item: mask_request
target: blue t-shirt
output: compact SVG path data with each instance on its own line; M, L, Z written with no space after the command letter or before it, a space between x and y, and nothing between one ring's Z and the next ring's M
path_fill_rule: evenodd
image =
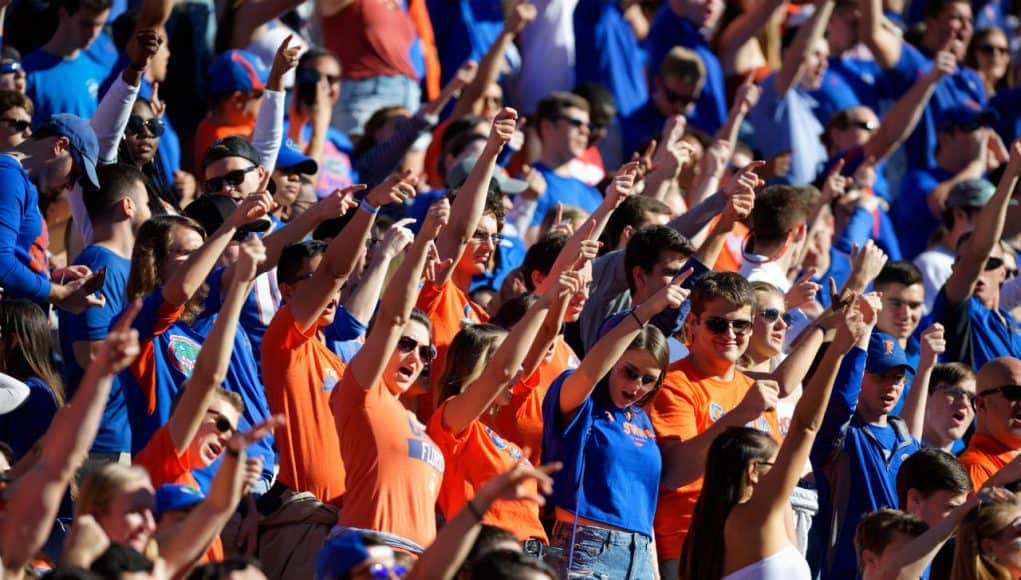
M840 77L850 88L853 94L863 106L867 106L877 113L881 111L879 89L878 84L882 79L883 72L880 66L873 60L866 60L844 57L831 57L828 62L829 66L827 74L831 73Z
M37 377L30 377L23 382L31 389L27 398L19 407L8 413L0 416L0 440L10 445L14 453L15 460L22 458L45 433L48 429L53 418L59 407L58 402L52 390L47 384Z
M4 297L29 299L43 305L47 304L51 287L49 279L47 250L48 237L39 208L38 191L19 162L9 155L0 155L0 285L4 290Z
M502 31L504 24L504 15L501 3L490 0L427 0L426 4L432 24L441 71L441 83L445 84L454 76L458 68L470 59L479 62Z
M662 462L651 420L640 407L632 406L625 411L611 404L607 406L596 404L591 396L584 401L568 424L562 425L559 416L559 396L565 380L574 370L568 370L554 380L543 402L543 463L558 461L564 463L564 468L553 475L554 483L552 502L555 506L592 520L652 537Z
M629 159L631 154L638 151L651 140L660 138L666 119L660 114L653 101L650 99L631 114L623 118L621 125L622 152L625 159Z
M37 48L22 60L22 65L27 74L26 94L31 98L35 108L33 123L36 128L56 113L72 113L89 120L95 112L98 104L99 87L108 76L110 68L99 62L85 51L81 51L74 59L65 59Z
M68 394L74 394L84 373L73 354L73 343L80 341L99 341L106 337L114 319L125 308L125 292L131 266L131 261L116 254L107 248L97 245L91 245L84 249L73 264L88 266L94 273L103 267L107 269L104 284L100 291L107 301L103 308L90 308L79 314L74 314L64 310L59 310L61 348L64 355L64 380ZM92 451L108 453L131 452L131 433L122 385L119 377L115 376L95 441L92 447Z
M1021 135L1021 86L999 90L990 100L989 107L998 113L999 119L995 124L995 128L1004 143L1010 144Z
M648 90L645 72L645 53L638 42L630 25L624 17L617 2L602 0L580 0L574 10L575 57L575 83L596 82L608 88L614 96L618 113L622 117L630 114L645 103L648 98Z
M775 72L762 82L762 94L756 106L750 111L748 119L755 131L756 144L765 159L770 159L784 153L791 153L791 166L787 177L794 184L807 184L813 182L820 168L828 157L820 138L824 128L814 113L817 103L801 85L790 86L785 95L778 95L775 86L776 76Z
M542 163L534 163L533 168L541 173L547 184L546 192L538 199L531 226L540 226L547 212L555 207L558 202L580 208L590 214L596 210L602 201L602 197L596 189L573 177L561 177Z
M933 320L940 322L946 328L947 344L944 360L960 362L979 370L990 359L1007 356L1021 358L1021 324L1005 309L1001 307L998 313L986 308L977 297L971 296L960 304L954 305L948 303L944 287L937 295L931 313Z
M964 106L977 110L982 109L986 103L984 84L974 70L961 66L952 74L941 79L936 85L932 96L915 130L905 143L908 169L913 169L936 166L935 151L937 143L937 123L943 111L958 106ZM917 48L904 42L899 60L892 69L885 71L884 78L885 89L889 98L897 98L907 92L914 83L932 68L932 59Z
M357 353L363 344L362 339L367 329L367 325L361 322L345 309L343 305L338 305L333 323L321 329L325 336L325 342L328 348L338 356L346 365Z
M816 101L816 106L813 111L818 121L825 126L833 114L846 109L858 106L862 103L851 86L845 81L843 76L828 69L824 74L821 88L806 92Z
M904 259L912 260L927 248L929 239L941 224L941 219L933 216L927 202L927 197L941 182L951 179L954 174L940 167L933 167L914 170L906 174L902 182L900 195L892 207L892 217Z

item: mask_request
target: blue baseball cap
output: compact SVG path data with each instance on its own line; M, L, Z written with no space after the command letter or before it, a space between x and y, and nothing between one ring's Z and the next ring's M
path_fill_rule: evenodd
M938 131L947 131L953 128L960 128L967 131L973 131L979 128L989 126L999 120L999 115L994 109L984 109L977 106L958 105L942 111L937 120Z
M236 92L248 92L264 90L268 77L268 70L257 56L250 52L243 50L229 50L217 56L210 67L208 91L214 95L221 95Z
M82 176L93 188L98 189L99 185L96 169L99 150L98 140L94 131L87 121L76 115L65 113L59 113L53 115L37 129L36 134L42 136L63 136L69 139L73 155L77 157L76 161L82 167Z
M333 578L342 578L357 566L369 558L369 553L362 539L361 533L354 531L347 531L335 537L328 539L316 556L315 580L325 580Z
M895 337L884 332L874 331L870 338L865 370L870 373L879 374L897 367L904 367L912 374L915 370L907 359L904 351Z
M312 175L316 174L318 170L318 166L315 160L302 153L297 144L291 139L285 139L281 144L277 159L276 166L281 169L290 169L306 175Z
M191 486L183 484L163 484L156 490L155 499L156 512L154 515L158 520L164 513L191 508L200 503L206 499L201 491Z

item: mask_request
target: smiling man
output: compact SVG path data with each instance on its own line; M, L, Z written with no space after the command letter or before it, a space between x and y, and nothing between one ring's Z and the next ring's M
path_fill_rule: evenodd
M1021 448L1021 360L1011 357L1004 357L991 360L980 369L976 379L977 396L975 400L976 430L968 446L959 458L967 470L975 489L981 488L993 474L1013 459Z

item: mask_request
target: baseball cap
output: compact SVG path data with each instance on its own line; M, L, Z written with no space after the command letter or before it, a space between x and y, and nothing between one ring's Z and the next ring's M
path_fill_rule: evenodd
M915 369L907 359L905 353L896 338L889 334L879 331L874 331L870 338L865 370L870 373L883 373L895 367L906 367L908 371L913 373Z
M215 195L205 195L195 200L184 209L185 215L193 219L200 224L208 235L217 230L235 210L238 205L233 199L227 196ZM245 238L248 234L266 232L272 224L266 219L260 219L241 226L234 235L233 240L239 241Z
M261 157L259 153L251 143L241 136L229 136L214 142L206 151L203 158L202 167L203 171L210 164L221 159L232 157L241 157L257 165L261 165Z
M369 558L369 553L362 539L361 533L354 531L346 531L338 536L328 539L316 556L315 580L325 580L331 578L341 578L348 574L351 570Z
M449 188L460 187L466 180L469 174L478 161L478 157L467 157L459 162L447 172L446 183ZM525 181L508 177L498 168L494 173L493 178L497 183L502 194L509 195L515 195L527 189L527 184Z
M76 115L65 113L59 113L53 115L36 130L37 136L63 136L68 138L72 151L72 155L76 157L76 161L80 166L86 182L94 188L98 189L99 185L96 169L99 150L98 141L94 131L87 121Z
M984 207L994 193L996 188L992 183L984 179L968 179L957 183L950 189L946 202L946 207Z
M201 491L191 486L183 484L163 484L156 490L155 499L155 518L160 519L161 515L168 512L191 508L205 500L205 497Z
M318 170L318 166L315 160L301 152L297 144L292 139L285 139L281 144L277 159L276 166L281 169L291 169L303 174L310 175L316 174Z
M968 131L972 131L981 127L985 127L999 120L999 115L995 110L989 109L975 108L963 105L958 105L942 111L938 118L937 126L939 131L946 131L956 127L964 129Z
M209 69L209 81L208 90L210 94L221 95L236 92L247 92L263 90L268 79L268 70L257 56L247 50L234 50L223 52L215 58Z

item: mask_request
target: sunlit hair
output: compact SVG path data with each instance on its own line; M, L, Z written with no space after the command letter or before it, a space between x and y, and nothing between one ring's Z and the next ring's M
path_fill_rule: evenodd
M958 528L951 576L951 580L1013 580L1010 572L990 555L982 553L982 540L995 537L1011 526L1021 508L1021 502L1015 494L1007 492L1008 498L979 505L971 509Z
M753 308L752 317L753 319L764 309L759 306L765 302L772 296L777 297L783 300L784 296L782 292L774 285L770 283L762 281L753 281L751 287L755 296L755 304ZM742 368L751 368L755 363L752 359L751 349L753 344L758 339L763 341L766 337L759 337L755 334L753 334L750 341L748 350L742 354L738 362L738 366Z
M507 334L507 330L492 324L467 324L462 327L450 344L439 383L442 387L441 401L462 393L466 387L470 385L480 377L489 361Z
M112 503L118 494L129 485L138 482L146 482L151 485L150 477L144 468L135 466L128 466L118 463L107 463L88 472L83 479L75 505L75 516L90 515L98 518L108 513Z
M33 302L22 299L5 299L0 302L0 335L4 340L6 348L4 354L4 372L17 379L23 381L33 377L40 379L50 387L59 405L64 405L65 395L61 375L53 361L53 337L48 319L40 307Z
M205 240L204 230L196 221L185 216L167 214L152 217L141 226L136 237L131 260L131 268L127 284L126 297L128 301L146 297L166 282L161 268L168 255L174 229L178 227L191 228ZM203 310L202 305L209 289L204 285L187 304L182 320L189 323Z

